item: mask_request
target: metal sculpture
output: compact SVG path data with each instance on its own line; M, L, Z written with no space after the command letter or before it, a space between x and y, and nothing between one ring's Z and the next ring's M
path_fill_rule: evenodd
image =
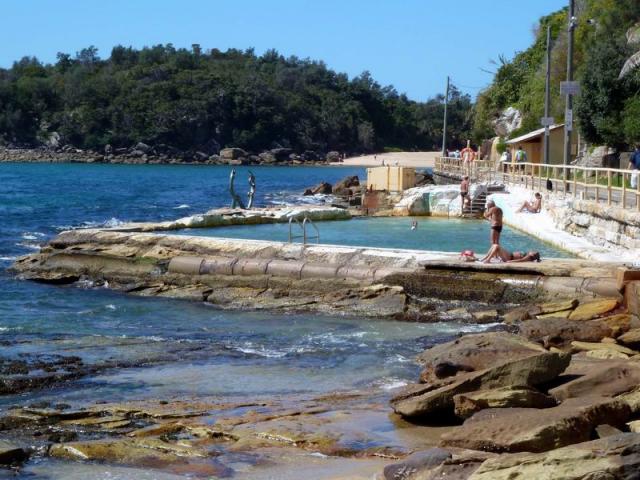
M253 206L255 194L256 187L256 183L255 176L253 172L249 171L249 178L248 180L250 189L247 195L248 197L248 203L246 207L240 196L235 192L234 183L236 174L236 170L232 169L229 179L229 191L232 198L232 203L231 208L251 209Z

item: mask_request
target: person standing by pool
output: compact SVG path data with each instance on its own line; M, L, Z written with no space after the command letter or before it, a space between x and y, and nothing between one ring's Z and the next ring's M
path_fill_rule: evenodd
M629 161L629 167L632 171L631 178L631 182L630 186L634 189L638 188L638 178L640 175L640 145L636 145L636 148Z
M471 174L471 170L473 162L476 158L476 153L471 147L471 143L468 139L467 145L461 152L463 163L464 171L467 175Z
M492 245L498 245L499 243L500 236L503 226L503 212L501 208L497 207L494 201L490 200L487 204L487 208L483 217L491 222L491 229L490 240Z
M470 204L469 189L469 178L466 174L462 180L460 185L461 205L461 213L464 213L465 204Z

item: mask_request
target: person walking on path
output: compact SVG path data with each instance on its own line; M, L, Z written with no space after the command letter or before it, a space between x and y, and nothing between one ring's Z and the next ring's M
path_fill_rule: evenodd
M502 172L507 174L509 166L510 165L512 161L512 157L510 149L507 148L502 154L500 160L502 167Z
M501 208L497 207L494 201L490 200L487 204L487 209L483 217L491 222L491 228L490 237L491 245L499 245L499 241L501 232L503 227L503 212Z
M526 152L522 149L522 146L518 146L518 148L515 154L515 160L518 165L518 170L524 171L524 166L523 164L527 162L527 156Z
M460 185L461 207L461 213L464 214L465 204L470 205L471 201L469 194L469 178L466 174L462 180Z
M632 171L631 178L631 188L636 189L638 188L638 179L640 172L640 144L639 144L630 158L629 163L629 167Z

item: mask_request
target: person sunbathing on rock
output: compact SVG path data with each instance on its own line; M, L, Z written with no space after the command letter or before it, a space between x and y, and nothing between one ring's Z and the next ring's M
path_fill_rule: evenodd
M535 195L535 199L533 202L525 201L522 205L517 211L519 213L525 211L532 213L540 213L542 205L542 196L538 191Z
M489 250L487 254L480 261L484 263L490 263L492 259L496 259L500 262L509 263L530 262L534 261L539 262L541 261L539 252L531 251L526 253L518 251L510 252L496 243Z

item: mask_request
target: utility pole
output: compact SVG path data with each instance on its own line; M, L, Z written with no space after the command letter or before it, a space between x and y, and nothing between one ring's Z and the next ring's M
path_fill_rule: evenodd
M444 104L444 112L443 129L442 150L441 154L443 158L446 156L447 129L448 111L448 105L450 86L450 78L451 77L447 76L447 83L445 99Z
M566 165L570 162L571 154L571 145L573 125L573 100L572 93L568 92L566 96L565 126L564 165ZM568 37L567 64L567 82L573 82L573 61L574 39L574 31L576 26L575 9L575 0L570 0L569 12Z
M547 26L547 40L546 63L546 73L545 96L545 100L544 115L545 119L549 119L550 111L550 101L551 63L551 27ZM549 164L550 144L550 125L545 125L544 144L544 164ZM546 120L545 123L549 123Z

